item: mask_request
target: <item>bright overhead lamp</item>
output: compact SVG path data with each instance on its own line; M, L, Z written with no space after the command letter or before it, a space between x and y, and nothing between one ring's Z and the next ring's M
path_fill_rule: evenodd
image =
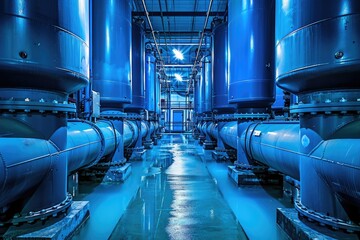
M184 60L184 57L182 52L176 49L173 49L173 53L174 53L176 59L183 60Z
M180 74L176 73L174 75L176 80L179 81L183 81L182 76Z

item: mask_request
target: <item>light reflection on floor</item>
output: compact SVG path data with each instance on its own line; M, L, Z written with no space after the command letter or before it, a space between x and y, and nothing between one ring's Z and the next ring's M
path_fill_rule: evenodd
M211 160L211 151L205 151L192 140L190 136L175 134L166 134L154 149L146 152L143 162L132 162L132 173L129 179L123 184L80 184L79 193L76 199L90 201L91 218L73 239L109 239L143 239L244 239L245 235L242 231L242 227L250 239L281 239L282 237L277 230L275 212L277 207L282 207L288 204L281 199L281 190L267 189L256 187L238 188L227 175L227 163L217 163Z
M196 146L187 142L186 138L184 143L184 136L178 135L173 135L169 136L165 136L162 142L157 159L158 164L163 162L162 155L168 166L163 164L160 171L143 179L141 186L136 197L127 210L112 234L111 239L224 239L246 239L245 235L237 221L234 215L226 204L200 157L196 154Z

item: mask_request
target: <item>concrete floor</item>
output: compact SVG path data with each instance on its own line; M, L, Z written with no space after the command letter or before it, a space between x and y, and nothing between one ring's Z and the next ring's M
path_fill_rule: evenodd
M90 201L90 207L91 217L72 239L235 239L284 239L276 224L276 208L289 206L288 202L282 199L281 189L257 187L238 188L227 174L227 163L217 163L211 159L211 151L204 151L190 136L177 134L164 136L153 150L147 151L142 162L132 162L132 173L129 179L123 184L79 184L78 194L75 199Z

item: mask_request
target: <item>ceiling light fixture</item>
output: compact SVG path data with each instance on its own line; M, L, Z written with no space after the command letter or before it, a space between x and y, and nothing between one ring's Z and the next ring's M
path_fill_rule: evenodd
M173 49L173 53L174 53L176 59L183 60L184 60L184 57L182 52L176 49Z
M183 81L182 76L180 74L176 73L174 75L176 80L179 81Z

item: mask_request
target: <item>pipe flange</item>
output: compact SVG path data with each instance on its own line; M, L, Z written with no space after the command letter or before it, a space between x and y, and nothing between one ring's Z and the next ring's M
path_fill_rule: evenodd
M324 114L328 115L333 114L339 114L356 113L356 114L360 113L360 102L331 102L327 103L300 103L297 105L292 106L290 109L290 113L293 114L301 114L299 115L308 114L314 115L319 114Z
M38 220L42 220L41 221L45 220L49 217L57 217L59 213L66 213L66 212L71 205L72 203L72 198L71 194L68 193L65 200L58 204L51 207L34 212L29 212L26 214L15 214L12 219L9 220L5 222L0 222L0 226L9 225L14 225L16 226L23 223L32 223Z
M270 114L266 113L236 113L238 114L234 114L234 118L240 120L266 120L270 118Z
M62 103L58 103L58 102L54 100L53 102L44 102L42 99L37 102L35 101L30 101L30 99L25 99L25 101L4 100L0 100L0 110L5 111L12 112L10 113L19 112L23 112L27 113L31 112L36 111L40 113L69 113L67 112L75 113L76 111L76 107L74 103L70 103L70 105L66 100Z
M130 120L143 120L143 116L141 114L133 113L127 113L125 119Z
M234 164L236 168L237 169L246 170L250 170L254 172L266 172L269 168L266 166L248 165L250 164L239 163L235 162Z
M335 230L337 230L341 229L346 231L350 233L355 232L360 232L360 225L354 223L350 221L344 221L344 220L328 216L325 215L310 209L309 209L301 203L300 199L299 198L295 200L295 207L299 214L308 218L309 221L315 221L319 223L320 225L324 226L328 226Z
M234 116L234 114L220 114L222 115L217 115L215 116L215 120L226 121L231 121L235 119Z
M126 113L119 111L104 111L106 112L102 112L101 115L102 118L113 120L117 120L125 118L127 115Z

